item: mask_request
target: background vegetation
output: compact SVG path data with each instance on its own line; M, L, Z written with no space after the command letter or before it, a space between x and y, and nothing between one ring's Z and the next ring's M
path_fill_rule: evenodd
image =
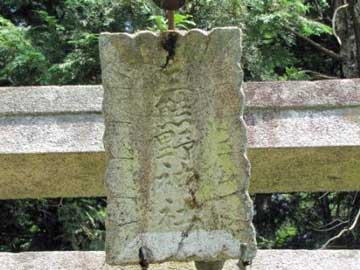
M0 5L0 86L66 84L101 84L98 50L98 34L103 31L117 32L121 31L132 32L142 29L159 29L157 20L163 13L151 1L135 0L1 0ZM336 20L342 45L334 37L332 28L333 14L345 2L334 0L193 0L180 13L191 15L198 28L210 29L216 26L238 25L244 30L244 68L246 80L286 80L340 78L357 76L359 67L352 49L360 45L354 43L357 38L349 40L355 34L353 17L348 9L339 10L339 16ZM60 199L0 201L0 251L59 250L102 250L104 246L104 223L106 202L104 198L88 199ZM360 206L360 195L356 193L336 193L314 194L299 193L295 194L264 194L254 196L256 210L255 223L257 228L259 245L264 248L318 248L341 230L351 225ZM328 246L334 248L360 248L358 228L346 234ZM360 2L348 1L354 4L354 12L358 15Z

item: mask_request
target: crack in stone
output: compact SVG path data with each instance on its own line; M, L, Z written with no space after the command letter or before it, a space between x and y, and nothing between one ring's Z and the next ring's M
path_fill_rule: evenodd
M176 45L178 37L176 32L169 32L171 33L166 33L166 35L163 39L162 42L162 46L168 53L165 64L162 66L160 67L164 69L168 66L168 64L174 59L176 52Z
M133 221L131 221L123 223L114 223L118 226L121 227L132 224L140 222L137 220Z
M178 245L177 252L176 250L175 257L179 254L179 253L183 247L184 246L184 242L189 235L189 234L193 228L195 224L194 223L196 219L196 217L194 216L191 222L191 223L187 229L183 232L182 231L181 238L181 239Z

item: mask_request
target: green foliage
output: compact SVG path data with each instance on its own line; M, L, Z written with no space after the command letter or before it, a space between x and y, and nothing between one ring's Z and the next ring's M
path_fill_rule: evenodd
M306 36L325 34L331 33L331 28L310 18L305 18L309 10L309 4L301 0L272 0L262 1L244 0L243 2L247 5L248 9L246 16L245 29L245 68L249 73L246 74L248 79L265 80L273 80L284 79L284 73L286 69L293 68L297 65L300 66L302 59L297 59L291 49L296 46L296 37L286 29L291 28Z
M36 251L67 250L103 250L105 233L104 227L105 213L105 199L51 199L49 200L32 200L2 201L0 205L0 252Z
M159 31L163 32L168 30L167 21L165 17L161 15L152 15L154 16L150 16L149 20L152 21L153 25L153 26L149 28L149 30L154 31Z
M176 13L175 16L175 24L177 28L187 30L196 26L196 24L192 19L194 18L190 15L185 15L178 13Z
M117 1L107 0L77 0L55 1L13 1L0 2L1 15L6 16L19 24L11 29L7 25L6 39L10 39L20 47L12 54L18 57L7 57L0 61L9 68L2 70L2 84L7 85L26 84L93 84L100 83L100 69L98 51L98 34L103 31L125 31L130 32L150 27L149 17L156 12L160 12L151 2L144 0L121 0ZM24 80L24 73L31 75L28 80ZM1 46L2 52L11 47L10 43L5 49ZM11 31L16 37L8 36Z
M293 29L306 36L317 36L331 34L331 28L320 21L316 21L320 12L315 12L313 6L309 1L297 0L229 0L221 1L197 0L190 3L186 12L192 15L198 27L208 29L218 26L231 25L241 26L244 30L244 62L245 80L275 80L284 79L287 68L292 68L301 69L303 59L295 56L293 49L297 47L296 38L288 29ZM323 3L321 12L324 12L328 7ZM324 66L320 62L319 66Z
M304 17L300 17L299 20L303 21L302 22L300 26L299 24L300 30L304 36L318 35L316 36L318 36L325 33L328 34L332 34L332 29L331 27L319 22L317 22L313 20L309 20L309 19Z
M166 31L167 27L164 12L155 6L152 1L140 0L77 0L55 1L14 1L8 0L0 4L2 15L11 19L18 26L12 25L17 29L10 32L18 33L17 39L11 38L15 43L24 45L18 47L18 57L7 57L0 62L8 67L1 74L2 84L76 84L80 83L95 84L101 82L97 42L98 34L103 31L121 31L132 32L143 29ZM320 21L316 21L321 13L321 18L325 17L324 12L328 7L322 0L315 6L320 6L322 10L316 10L311 2L302 0L226 0L222 1L208 0L197 0L188 2L186 9L176 14L175 23L179 29L187 29L196 26L205 29L210 29L217 26L236 25L244 28L244 68L246 80L275 80L298 77L288 75L286 69L296 69L300 71L304 60L295 55L296 39L285 27L291 28L306 36L319 36L331 33L331 28ZM25 80L23 73L34 75ZM18 43L19 37L23 42Z
M275 243L274 248L280 248L285 246L289 240L297 236L298 231L296 226L289 224L284 224L277 230L275 235L276 239Z
M281 76L278 78L281 80L285 80L283 81L290 80L309 80L310 78L305 72L298 69L294 67L288 67L285 69L285 73Z
M307 193L285 194L260 194L254 197L256 213L254 221L258 232L258 244L260 248L281 248L310 249L319 248L330 238L347 226L349 226L354 219L360 206L360 199L357 192L352 193ZM335 242L337 248L360 248L358 240L360 230L358 229L351 234L347 235Z
M47 63L45 56L37 49L33 47L28 37L28 29L21 27L17 27L8 20L0 16L0 81L8 82L13 85L30 84L38 84L40 79L39 74L46 71Z
M192 21L192 16L190 15L185 15L178 13L176 13L174 17L175 27L178 29L188 30L188 29L196 26L196 22ZM153 26L148 29L154 31L159 31L163 32L168 30L167 20L164 16L160 15L152 15L154 16L150 16L149 20L153 22Z
M68 240L72 250L104 250L104 240L105 236L104 225L106 215L104 205L105 205L104 200L98 200L98 204L94 204L93 200L87 199L80 200L68 200L60 206L57 212L59 223L64 224L63 229L63 237Z

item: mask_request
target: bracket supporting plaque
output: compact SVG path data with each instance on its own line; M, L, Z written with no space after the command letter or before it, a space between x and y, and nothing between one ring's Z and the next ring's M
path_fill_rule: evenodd
M197 268L219 270L226 259L239 259L242 265L247 265L254 257L256 252L255 231L252 224L253 208L248 192L250 168L246 155L247 145L246 128L242 117L244 108L244 97L241 87L242 82L241 57L241 30L235 27L213 29L209 32L198 30L157 33L143 31L135 34L119 33L103 33L100 37L100 50L104 91L104 103L105 127L104 144L108 155L107 170L105 178L108 200L106 230L106 262L111 265L141 264L144 269L148 264L169 261L195 261Z

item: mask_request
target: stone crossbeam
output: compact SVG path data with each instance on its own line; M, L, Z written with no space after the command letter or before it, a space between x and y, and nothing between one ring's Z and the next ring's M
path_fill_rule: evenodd
M260 82L248 83L243 86L247 97L247 107L245 118L247 123L250 148L248 155L252 165L252 175L250 189L252 193L338 191L351 191L360 190L360 79L308 82L301 81L287 82ZM102 86L87 86L5 87L0 88L0 184L0 199L38 198L43 197L81 197L104 196L103 179L106 159L102 141L104 129L102 110Z
M294 250L259 250L250 270L344 270L358 270L360 263L360 250L324 250L316 251ZM54 269L59 270L138 270L139 266L115 267L104 266L105 256L105 252L29 252L27 253L0 253L0 270L50 270ZM158 265L151 265L149 270L166 270L170 269L185 270L195 270L193 263L165 263ZM223 270L237 270L236 261L227 261Z

